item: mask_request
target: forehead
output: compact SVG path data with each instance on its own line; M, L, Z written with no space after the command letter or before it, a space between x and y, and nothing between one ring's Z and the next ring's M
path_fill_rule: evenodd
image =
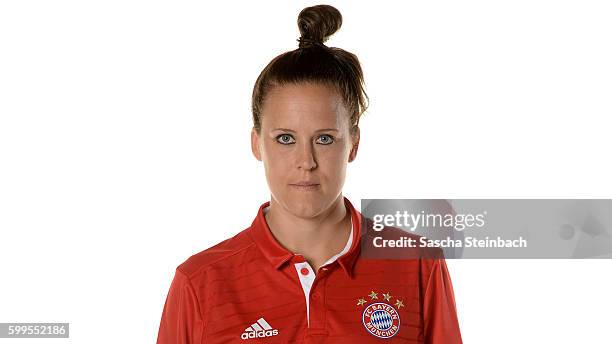
M263 109L263 115L262 122L269 125L302 126L324 125L340 127L344 121L348 121L348 114L341 98L336 90L329 86L313 83L300 83L298 84L289 84L272 88L266 97Z

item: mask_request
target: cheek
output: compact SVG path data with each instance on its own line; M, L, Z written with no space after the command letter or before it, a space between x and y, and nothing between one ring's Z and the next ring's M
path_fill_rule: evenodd
M280 175L284 174L289 167L290 161L289 156L286 151L284 151L272 145L270 146L264 147L264 154L263 159L264 165L266 170L269 175Z
M283 159L278 159L272 158L267 161L267 169L269 174L272 175L277 176L281 176L285 174L287 169L286 162L283 161Z
M325 151L319 154L319 166L325 173L330 178L336 179L340 179L346 167L348 160L348 151L342 147L338 147L337 149Z

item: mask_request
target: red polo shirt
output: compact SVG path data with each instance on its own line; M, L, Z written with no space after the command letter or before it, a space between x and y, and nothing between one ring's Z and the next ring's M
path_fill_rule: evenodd
M446 264L440 249L432 249L433 257L400 260L384 259L363 259L360 255L361 238L369 231L362 227L362 216L345 196L344 202L351 214L352 230L344 250L329 260L316 273L301 255L290 252L282 247L273 236L265 220L264 214L270 202L261 205L252 225L231 238L192 256L177 267L164 307L156 344L272 343L408 343L449 344L462 343L455 306L453 290Z

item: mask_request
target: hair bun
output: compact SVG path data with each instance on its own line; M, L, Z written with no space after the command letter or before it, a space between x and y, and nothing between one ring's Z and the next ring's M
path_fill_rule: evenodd
M321 45L328 40L329 37L339 30L342 24L342 17L340 12L335 7L328 5L318 5L304 8L298 15L298 25L301 36L299 40L299 47L301 48L313 45Z

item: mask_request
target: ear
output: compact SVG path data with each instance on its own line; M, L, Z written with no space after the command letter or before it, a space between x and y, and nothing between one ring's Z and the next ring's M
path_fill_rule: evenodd
M359 144L360 136L360 131L359 127L356 127L355 132L352 136L352 145L350 153L348 162L352 162L356 158Z
M259 146L259 137L255 128L254 126L251 131L251 146L252 152L254 156L257 160L261 161L261 154Z

